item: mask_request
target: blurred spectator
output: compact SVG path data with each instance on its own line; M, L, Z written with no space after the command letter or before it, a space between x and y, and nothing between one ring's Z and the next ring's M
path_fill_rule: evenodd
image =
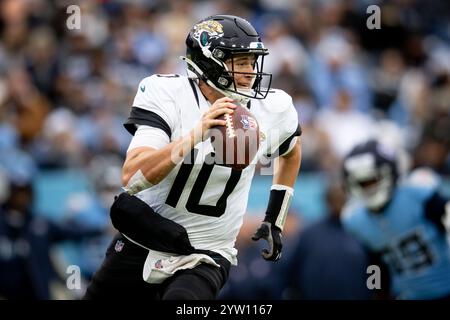
M45 121L42 134L39 140L36 140L31 150L39 165L43 168L67 168L73 166L78 166L82 164L83 151L83 147L76 135L78 128L78 119L69 109L59 108L51 112Z
M331 107L320 111L317 115L316 120L316 126L326 133L328 139L333 152L341 159L356 143L363 141L367 139L375 134L375 121L366 113L360 111L355 108L354 103L350 94L347 90L341 89L336 93Z
M367 277L366 269L370 264L368 255L355 238L345 232L340 221L340 215L346 200L346 196L342 184L334 181L327 188L325 196L329 212L324 219L311 225L301 232L300 236L294 247L288 263L286 280L287 288L285 292L286 298L295 299L320 300L331 299L335 300L354 299L372 299L372 294L366 285Z
M333 106L333 102L338 91L343 88L347 91L351 98L353 104L353 108L360 111L367 111L371 106L371 93L369 90L366 72L359 60L358 52L355 43L351 41L351 31L338 28L331 28L322 31L318 42L315 46L312 52L309 66L308 77L319 104L320 108L329 108Z
M446 176L450 176L450 114L437 114L430 119L425 125L420 143L414 152L415 167L430 167L438 174Z
M49 101L34 85L29 74L22 68L16 68L12 67L8 75L9 93L9 98L6 102L6 113L7 118L15 127L19 136L20 143L25 145L31 142L39 135L51 105Z
M295 77L298 77L306 71L308 60L307 54L302 44L289 33L287 26L281 19L267 19L264 32L265 38L265 44L271 51L265 62L267 66L266 72L272 73L275 78L283 76L286 73L291 74Z
M392 49L387 49L382 52L379 58L379 65L374 66L371 78L371 86L374 91L374 107L386 114L397 97L399 86L404 70L404 61L399 51Z
M29 41L27 44L25 62L26 67L32 79L35 86L50 99L56 99L57 95L56 89L57 85L56 81L60 71L59 68L59 63L57 55L56 41L55 36L51 29L47 27L42 27L34 30L30 36Z
M286 271L287 258L283 258L273 264L264 263L260 255L265 245L252 241L251 238L255 229L259 223L259 218L255 215L248 215L245 219L237 240L236 246L238 250L239 262L237 266L230 271L229 280L222 290L219 297L221 299L231 299L246 300L261 299L278 300L283 298L283 294L286 277L292 277ZM292 254L294 240L295 240L298 233L299 225L299 216L295 211L290 211L287 216L283 236L284 241L283 250L283 256L288 256Z
M104 230L104 232L95 237L90 237L71 246L71 254L68 263L76 262L79 266L83 275L86 280L90 280L94 272L99 268L112 237L117 232L112 226L109 216L109 210L113 202L115 196L120 193L121 181L121 173L123 161L121 157L114 155L104 155L94 157L91 161L88 168L89 178L93 186L93 192L75 193L68 197L64 211L63 221L69 225L73 223L78 225L82 224L91 228L95 228Z
M74 225L66 226L58 225L43 217L35 214L31 208L34 193L32 181L32 172L26 168L21 172L7 167L6 171L9 175L7 195L0 205L0 270L0 297L7 299L47 299L54 298L50 289L53 282L59 280L50 256L52 246L63 241L72 240L80 240L84 238L100 234L102 230L93 228L89 229L81 225ZM17 162L14 166L20 166Z

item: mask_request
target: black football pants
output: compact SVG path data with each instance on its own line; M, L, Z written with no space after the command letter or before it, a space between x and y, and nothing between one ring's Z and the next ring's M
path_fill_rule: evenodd
M113 299L178 300L208 300L215 299L228 278L230 265L229 261L219 255L212 257L222 267L218 268L203 263L192 269L181 270L160 284L150 284L144 281L142 275L144 264L148 251L131 242L120 234L118 234L107 249L106 256L100 268L94 275L83 298L84 300Z

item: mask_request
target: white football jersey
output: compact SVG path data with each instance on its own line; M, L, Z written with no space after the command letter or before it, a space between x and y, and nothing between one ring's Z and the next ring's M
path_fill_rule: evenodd
M251 165L240 172L227 167L215 164L210 160L213 149L209 139L196 145L189 158L195 160L180 163L158 184L140 192L136 195L161 215L183 226L187 231L191 243L195 248L215 251L229 260L232 264L236 264L237 251L234 247L236 238L241 227L246 209L251 182L255 171L255 164ZM148 146L157 148L189 133L198 123L202 115L211 105L203 96L195 81L179 75L153 75L142 80L137 91L129 121L125 126L137 138L139 125L153 128L155 136L161 137L157 145L148 139ZM282 155L288 149L295 136L300 135L297 113L293 105L291 97L283 91L274 89L264 100L251 99L250 110L260 126L261 144L253 163L264 157L275 157L278 149Z

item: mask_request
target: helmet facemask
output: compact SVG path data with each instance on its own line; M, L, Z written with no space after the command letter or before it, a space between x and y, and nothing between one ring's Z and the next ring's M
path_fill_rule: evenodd
M375 160L372 154L362 154L350 158L346 160L345 164L347 186L351 195L363 201L366 207L370 210L375 212L381 210L389 201L391 199L396 180L395 173L392 167L387 163L380 166L376 165Z
M384 207L389 200L390 200L393 188L393 178L388 167L379 169L384 173L378 173L377 177L367 180L359 180L349 177L348 181L351 194L356 197L362 200L365 204L367 208L373 211L377 211Z
M262 72L264 63L264 55L249 54L243 53L237 53L235 54L231 54L227 61L222 62L224 70L221 75L217 80L219 88L225 91L228 95L233 94L237 94L247 98L260 99L266 98L271 84L271 74L269 74ZM239 65L249 64L247 59L252 59L252 72L242 70Z

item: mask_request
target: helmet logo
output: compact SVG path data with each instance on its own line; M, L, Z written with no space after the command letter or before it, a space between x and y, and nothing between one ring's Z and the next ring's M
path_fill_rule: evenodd
M249 47L252 49L264 49L264 44L261 42L251 42Z
M205 47L209 46L212 39L217 39L223 36L223 26L218 22L214 20L208 20L195 25L193 28L194 29L193 38L196 39L200 46Z
M208 33L206 32L202 32L200 38L200 42L202 46L206 46L208 44L209 38Z
M226 87L227 85L228 87L229 82L226 78L222 77L219 77L218 81L221 85Z

